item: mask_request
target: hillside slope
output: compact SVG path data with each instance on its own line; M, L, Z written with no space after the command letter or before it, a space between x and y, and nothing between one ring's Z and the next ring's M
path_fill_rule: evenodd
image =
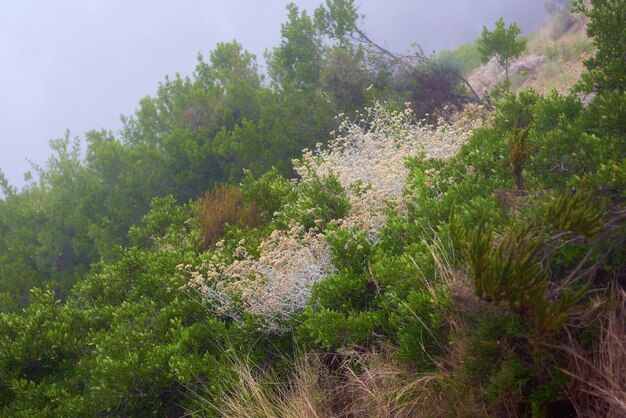
M510 70L511 76L512 90L517 91L524 88L532 88L541 93L546 93L553 89L557 90L561 94L566 94L580 78L584 70L583 61L587 59L593 55L593 44L586 34L587 17L580 15L568 15L548 19L542 28L528 37L526 53L512 61ZM486 95L497 85L505 81L505 72L498 64L494 58L489 63L482 65L474 70L469 76L469 81L480 95Z
M501 93L490 112L471 104L451 119L428 123L408 107L379 102L354 114L339 114L328 144L305 150L294 164L295 177L284 177L276 168L259 175L247 170L239 184L221 185L198 199L180 203L172 196L153 198L150 211L128 232L127 246L114 248L117 258L96 263L62 300L53 285L30 291L30 304L16 312L0 313L0 417L62 416L296 418L530 417L597 416L616 418L625 417L626 305L626 82L623 78L623 51L596 39L600 59L585 72L587 87L598 93L586 107L575 95L541 94L531 90ZM626 19L626 6L595 0L588 28L604 29L614 13ZM609 33L626 40L626 27Z

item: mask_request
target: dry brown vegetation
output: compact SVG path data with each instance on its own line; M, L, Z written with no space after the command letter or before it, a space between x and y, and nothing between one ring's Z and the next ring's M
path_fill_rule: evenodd
M606 314L600 319L601 325L600 337L591 350L584 348L572 343L562 348L570 357L570 363L565 371L573 379L569 394L580 416L592 416L612 418L626 417L626 292L621 288L618 295L608 302L610 308Z
M517 417L517 405L520 399L513 397L487 405L481 395L481 388L472 386L463 371L462 359L466 356L469 327L462 331L463 321L462 316L467 314L465 301L460 301L460 310L450 319L452 328L465 333L451 347L447 347L445 356L436 359L438 366L435 371L424 372L394 360L395 347L388 345L380 345L369 350L344 349L337 353L310 352L300 359L286 379L280 379L264 370L256 369L248 361L233 359L233 369L237 377L232 388L214 408L224 417L241 418L352 418L468 417L494 416Z
M457 309L451 324L459 334L442 358L437 359L438 368L431 372L424 372L399 363L393 358L394 347L383 345L369 351L346 349L338 353L309 353L296 363L286 382L265 371L253 368L247 361L234 360L233 369L238 377L232 391L223 397L216 408L223 417L252 418L323 418L349 418L468 417L513 417L524 416L520 411L521 394L513 392L495 402L485 403L483 388L474 385L464 369L463 361L470 355L468 342L471 328L464 325L468 310L481 309L479 300L474 299L469 305L463 294L463 284L458 283L453 292ZM563 371L573 378L569 393L579 416L619 418L626 415L626 321L624 315L624 294L616 308L606 315L601 338L592 352L573 346L566 349L572 361Z
M245 225L251 227L255 227L259 225L258 210L252 205L247 204L238 187L226 185L222 185L206 193L199 202L197 215L198 217L203 248L206 249L213 247L218 240L223 236L225 224L234 224L240 221Z

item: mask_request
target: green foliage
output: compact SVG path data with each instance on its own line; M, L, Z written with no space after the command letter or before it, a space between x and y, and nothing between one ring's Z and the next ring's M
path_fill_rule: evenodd
M272 219L275 212L279 211L283 206L288 203L293 195L293 186L291 182L284 177L274 168L270 170L255 180L249 171L241 182L241 191L245 199L249 202L253 204L258 208L260 219L266 222Z
M32 291L31 304L20 314L4 314L0 316L0 374L3 384L0 388L3 416L37 415L72 416L117 415L140 416L182 415L184 407L193 404L193 388L199 379L217 388L221 386L221 375L226 372L221 361L220 347L227 331L226 324L212 317L197 299L180 293L177 288L183 284L176 274L176 264L196 261L196 245L189 241L188 220L193 217L192 207L175 207L171 198L153 203L154 209L144 220L144 225L133 230L133 240L148 247L134 247L122 251L120 260L116 263L99 265L90 276L76 286L66 303L62 304L51 290ZM233 339L238 339L238 329L227 332Z
M598 336L575 312L593 320L603 290L622 280L626 258L626 142L626 95L614 72L615 48L608 46L616 4L596 2L589 12L599 52L590 76L599 94L586 108L574 97L532 92L504 93L496 102L492 125L476 130L455 156L445 160L412 157L405 163L409 171L401 211L390 210L384 227L376 233L340 227L337 221L350 213L350 202L338 178L307 173L302 181L289 181L290 161L302 148L311 147L334 127L331 110L352 111L371 95L413 99L416 110L437 104L439 87L455 92L447 66L418 68L405 79L351 43L351 37L358 36L354 1L328 1L311 17L291 4L280 47L271 54L270 75L275 84L266 87L253 57L237 43L219 44L206 62L200 57L193 77L166 79L153 97L144 98L119 137L105 131L88 133L85 160L78 143L67 136L52 143L55 155L23 191L15 190L0 176L0 305L0 416L178 416L205 408L197 393L214 405L235 387L232 356L241 356L280 374L298 346L340 353L345 346L374 353L380 346L395 346L395 359L419 371L433 380L432 391L470 388L485 403L484 414L549 415L566 403L566 356L550 347L571 343L588 347ZM190 290L188 270L242 259L234 250L244 245L251 263L261 258L260 244L272 232L296 222L325 236L335 270L313 286L307 308L291 317L292 332L278 334L261 331L261 316L249 313L236 320L220 313L216 300ZM519 48L516 25L506 29L502 20L484 39L502 38ZM219 238L225 241L220 251L202 250ZM221 188L191 203L217 184L242 182Z
M604 205L593 204L590 197L584 197L579 193L574 195L567 194L563 194L557 197L548 207L546 215L546 221L558 230L565 231L584 236L593 236L599 233L603 227L602 218L604 210Z
M568 310L580 301L588 288L579 281L585 276L575 277L574 273L580 266L567 276L566 287L559 286L560 292L549 291L550 271L547 267L555 253L550 251L549 247L554 240L562 240L566 243L556 248L575 247L576 240L572 240L572 236L582 236L597 240L601 237L600 233L605 227L602 218L605 209L603 205L577 194L572 196L566 193L553 200L546 210L544 223L557 230L553 235L548 235L552 230L533 229L528 222L512 220L511 225L495 240L492 227L482 223L477 227L467 230L455 226L455 230L467 261L472 270L472 275L477 295L491 301L507 303L511 310L525 317L534 325L536 335L557 331L567 318ZM573 278L579 280L576 287L569 287L575 283ZM585 257L590 257L593 252L592 248ZM561 298L556 300L555 295Z
M288 21L281 26L282 43L272 51L269 66L270 74L275 81L284 87L292 87L303 89L317 85L320 75L322 56L320 35L316 29L313 19L304 11L300 12L297 6L291 2L287 5L288 15Z
M484 25L481 36L477 42L482 61L486 63L491 57L495 57L501 67L505 69L506 78L508 81L508 71L511 58L517 57L524 51L526 44L525 39L517 39L521 31L514 22L506 28L502 17L496 23L495 30L489 31Z
M166 77L153 95L141 99L135 112L122 118L123 128L119 134L103 130L86 133L84 153L68 136L51 144L56 155L43 167L34 167L38 179L19 193L0 175L0 185L5 196L0 206L0 294L13 301L2 305L3 310L16 309L28 302L28 289L51 280L59 282L63 294L99 260L113 261L119 256L114 248L131 244L126 232L149 211L152 198L172 195L179 203L198 198L217 185L239 183L248 171L257 178L273 167L279 175L293 176L291 162L301 151L329 138L328 132L337 128L333 115L343 112L353 113L372 100L387 98L397 106L409 99L418 113L430 112L458 95L458 86L447 66L438 64L417 69L405 80L388 57L371 55L371 51L356 44L351 37L358 35L356 6L353 1L329 1L311 16L294 5L288 6L288 19L282 27L280 45L273 50L268 60L268 72L274 83L266 83L253 55L237 42L219 43L205 58L199 54L196 68L190 76ZM275 206L270 211L263 209L265 220L279 208ZM437 93L443 87L445 94Z
M361 274L357 274L349 270L344 270L331 276L316 285L313 290L313 297L318 308L329 309L346 314L353 312L363 311L374 306L377 293L373 283L369 279L366 275Z
M459 69L460 73L464 76L468 76L475 69L481 65L481 57L477 43L466 43L453 50L445 50L440 52L437 56L437 60L448 62L450 62Z
M320 82L324 89L330 93L334 98L336 108L341 108L349 111L361 109L367 104L366 97L367 89L371 82L371 77L368 73L364 57L363 51L355 51L350 48L340 47L331 47L327 53L327 57L322 66L320 78Z
M547 281L547 277L540 263L534 260L540 245L536 237L529 236L530 232L526 229L522 230L512 230L494 250L492 250L493 235L485 230L484 224L467 232L460 239L467 260L472 269L477 295L496 301L507 301L513 310L517 312L525 312L538 302L545 292Z
M198 234L195 228L194 218L190 205L178 206L173 196L168 196L161 198L156 198L151 201L150 210L142 219L141 225L131 227L128 234L130 243L136 247L146 248L157 247L169 244L174 245L178 243L181 235L186 235L189 243L193 246L198 242Z
M533 108L540 100L540 96L533 90L523 90L518 94L510 93L506 93L498 100L498 104L494 120L497 126L510 130L514 128L524 129L529 127L535 115Z
M348 43L347 37L353 34L358 18L359 17L353 0L326 0L325 5L320 6L316 9L314 14L315 18L315 22L320 32L326 35L339 40L346 44Z
M525 364L522 363L519 358L513 358L505 360L500 364L498 369L493 373L490 381L486 387L485 394L485 399L490 402L503 402L506 398L522 391L529 374Z
M561 96L554 90L544 97L544 100L538 100L533 103L531 98L529 104L534 107L532 118L532 122L535 128L539 131L547 133L556 129L564 127L581 115L582 103L573 95Z
M621 0L591 0L590 5L580 0L576 0L573 11L583 13L588 16L590 20L587 26L587 33L593 40L596 51L595 56L584 62L589 72L583 75L583 88L588 91L594 89L605 91L619 90L623 92L626 86L626 5Z
M348 346L357 346L373 340L376 329L380 328L380 313L376 311L360 311L345 313L325 308L315 312L308 310L303 314L303 324L298 328L299 340L307 344L312 344L328 350L334 350Z
M296 198L291 204L284 206L277 219L280 224L286 226L294 222L301 225L306 229L315 228L323 229L330 221L340 219L346 216L350 207L349 201L341 184L334 175L329 175L322 178L313 175L313 177L304 182L300 183L296 190Z
M274 167L282 175L292 175L291 162L302 150L328 138L328 132L335 128L334 113L362 106L363 77L367 71L359 54L337 48L326 54L312 19L291 7L289 21L284 25L283 42L277 50L275 63L270 67L290 85L281 90L265 84L254 57L237 42L219 43L206 60L200 55L194 73L189 77L176 76L161 83L154 96L142 98L134 115L124 117L121 135L106 131L91 131L86 136L87 147L84 160L77 141L72 142L68 136L51 144L56 154L45 166L36 169L39 180L18 193L5 181L1 182L5 198L0 204L0 266L0 293L16 302L3 304L2 310L14 309L28 302L28 289L51 280L59 281L64 293L100 259L111 261L117 258L116 245L129 245L127 233L149 209L152 198L173 195L179 203L197 198L218 184L240 182L246 169L257 177ZM342 67L346 73L337 78L329 72ZM328 70L321 79L322 68Z
M78 315L62 305L52 290L39 290L33 289L31 293L31 304L27 307L22 315L14 314L3 314L0 318L3 339L0 347L2 363L2 381L8 383L20 378L28 379L34 382L40 382L46 377L63 375L64 371L71 367L81 350L80 339L83 334Z
M339 228L327 232L326 239L330 246L333 256L333 264L339 269L346 269L357 274L365 273L367 267L367 263L371 256L372 252L372 246L365 231L353 228L349 229Z
M88 270L89 264L99 260L91 231L99 224L99 216L104 210L97 204L97 181L86 167L82 166L80 158L81 150L77 139L72 140L68 131L63 138L50 142L56 154L49 159L44 167L36 167L40 177L39 181L28 184L22 192L7 195L0 203L0 291L17 295L19 306L28 300L28 292L31 287L47 281L56 281L65 296L71 285Z
M499 244L494 246L492 232L483 224L474 229L461 234L460 240L466 259L472 270L472 275L477 295L491 301L506 302L513 311L534 320L538 334L548 331L558 329L565 319L566 310L581 297L580 292L574 300L565 297L557 309L552 309L553 302L545 299L549 277L542 264L536 259L542 243L541 238L531 232L528 226L520 227L516 225L509 228Z
M389 317L390 327L395 330L398 347L396 355L398 359L404 362L416 364L422 369L434 369L437 357L443 355L447 347L448 335L448 325L447 320L449 313L450 302L444 289L432 288L411 291L404 300L392 303L395 307Z

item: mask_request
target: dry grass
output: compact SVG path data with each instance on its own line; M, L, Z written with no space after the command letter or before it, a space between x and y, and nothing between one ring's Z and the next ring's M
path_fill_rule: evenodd
M393 355L395 349L390 346L382 346L377 351L361 352L346 350L336 354L323 353L309 353L296 363L286 382L270 373L251 366L248 361L239 360L233 361L233 370L237 377L230 390L215 404L210 406L211 413L227 418L375 418L468 417L497 416L514 417L518 415L501 407L497 412L486 406L481 398L480 390L470 386L460 378L455 367L447 371L445 367L430 373L421 372L394 360Z
M235 224L241 220L245 226L254 227L258 226L259 222L258 212L255 207L246 204L245 200L239 189L235 186L222 185L224 186L219 186L205 194L199 202L198 209L198 217L203 248L206 249L213 247L218 240L223 236L225 224Z
M586 35L587 18L583 15L575 14L566 14L550 18L543 27L529 39L527 49L529 53L545 57L545 61L539 73L525 81L522 87L531 87L543 94L555 88L560 94L566 94L579 79L584 70L583 61L591 56L593 52L593 43Z
M592 416L612 418L626 417L626 292L620 289L613 308L603 317L600 336L594 347L590 350L586 350L575 343L561 348L569 355L570 363L568 369L563 371L574 379L569 392L572 402L576 407L580 416Z
M232 368L237 377L232 383L231 390L221 398L218 404L210 405L209 410L225 418L374 418L443 416L437 411L439 403L436 398L436 392L428 386L434 377L424 375L416 380L414 372L395 363L388 353L359 353L346 351L340 354L310 353L297 362L287 382L282 381L272 374L254 367L247 360L233 359ZM208 406L209 401L201 400Z
M191 415L208 416L218 415L225 418L317 418L330 417L328 402L330 395L323 388L330 385L320 383L323 378L321 374L322 369L319 364L315 362L316 357L305 357L296 362L290 375L283 381L271 372L255 366L247 357L235 354L228 355L234 378L230 382L230 390L222 396L216 404L199 396L200 403L206 406L206 411L196 411Z
M541 28L529 38L527 46L527 52L535 54L542 54L550 47L556 44L570 44L577 40L587 39L585 29L588 20L585 15L577 14L567 14L549 17Z

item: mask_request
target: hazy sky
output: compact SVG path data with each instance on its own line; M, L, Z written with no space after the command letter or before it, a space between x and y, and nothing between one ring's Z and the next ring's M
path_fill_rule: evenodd
M80 137L88 130L105 128L115 130L120 128L119 115L133 113L140 98L153 94L165 75L190 74L195 66L197 53L207 55L217 42L237 40L262 61L263 50L278 44L287 1L276 0L0 0L0 167L14 185L23 185L23 173L30 168L26 158L42 164L50 154L48 139L61 137L67 128ZM404 51L414 42L421 44L426 52L456 47L479 36L483 25L491 25L502 15L507 22L516 21L525 32L532 31L543 21L545 14L542 0L357 0L360 13L365 15L365 28L372 38L396 51ZM295 0L300 7L311 11L323 0Z

